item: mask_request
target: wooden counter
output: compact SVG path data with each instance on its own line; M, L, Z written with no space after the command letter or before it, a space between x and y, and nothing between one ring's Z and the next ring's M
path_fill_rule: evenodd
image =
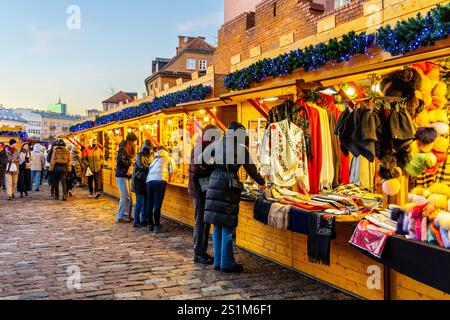
M333 286L361 298L373 300L381 300L385 298L384 285L384 267L363 254L358 250L350 246L348 242L353 231L353 223L336 223L338 238L332 242L331 251L331 266L326 266L310 263L307 256L307 236L283 230L276 229L262 224L253 218L253 203L242 201L239 218L239 226L236 233L238 246L248 251L302 273L310 277ZM169 183L163 207L163 216L167 218L192 227L195 223L193 201L188 194L185 185L176 185ZM425 285L391 270L391 299L395 300L408 299L450 299L450 295ZM109 194L115 197L119 195L112 170L104 170L103 176L105 193ZM367 285L372 267L380 271L380 288L369 289Z

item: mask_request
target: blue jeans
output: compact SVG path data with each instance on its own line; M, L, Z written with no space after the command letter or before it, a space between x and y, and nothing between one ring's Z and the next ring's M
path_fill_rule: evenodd
M147 219L146 214L146 207L147 203L145 195L137 194L136 195L136 200L134 216L134 224L137 224L141 222L142 224L146 224Z
M234 268L236 264L233 252L233 239L234 229L214 225L213 237L214 255L214 267L224 269L229 269Z
M147 197L148 205L146 210L147 216L147 221L149 225L160 226L161 209L163 204L167 186L167 182L163 181L151 181L147 183Z
M41 176L42 172L40 171L31 171L31 181L30 186L31 184L31 188L33 191L33 182L35 182L36 186L34 190L39 190L40 183L41 179Z
M121 219L130 217L132 204L131 201L131 196L129 184L129 179L127 178L116 178L117 184L119 189L120 195L119 210L117 215L117 219Z

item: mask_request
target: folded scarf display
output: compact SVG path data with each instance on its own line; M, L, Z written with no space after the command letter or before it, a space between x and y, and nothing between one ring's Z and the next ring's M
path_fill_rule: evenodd
M362 220L358 225L355 230L349 243L357 247L370 253L376 257L380 259L387 241L389 237L395 234L395 232L389 231L372 224L367 220Z
M277 203L273 203L270 209L270 211L268 217L268 224L273 227L279 229L288 230L289 226L289 216L291 208L291 206L284 205Z
M268 219L271 208L273 204L273 202L266 200L264 197L260 197L256 200L254 208L254 219L266 225L268 224Z
M331 240L337 237L335 229L335 217L333 216L315 212L311 212L309 217L308 228L308 253L309 261L313 263L318 263L326 265L330 265L330 260Z
M309 218L310 216L311 211L304 210L296 207L291 207L290 214L289 230L300 234L308 235Z

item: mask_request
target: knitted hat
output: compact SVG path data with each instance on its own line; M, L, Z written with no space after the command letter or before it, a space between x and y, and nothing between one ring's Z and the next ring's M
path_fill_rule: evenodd
M430 125L434 128L438 134L439 135L446 135L449 133L450 129L449 125L447 123L441 122L437 122Z
M433 151L433 153L437 158L438 163L442 163L441 164L445 162L447 158L447 152L441 152Z
M131 141L133 142L138 140L137 136L132 132L128 134L126 138L126 141Z
M434 143L438 136L436 131L435 128L431 127L420 127L422 128L418 128L415 136L416 140L418 140L419 147L422 152L429 152L433 149L433 145L432 144Z
M427 153L426 156L425 161L426 165L428 168L432 168L436 166L437 164L437 157L432 153Z
M428 197L428 201L436 207L443 210L447 210L448 204L448 197L444 195L440 194L433 194Z
M445 153L448 151L449 143L447 139L441 136L439 137L438 137L434 144L433 150L437 152L440 152Z
M11 139L9 142L9 144L10 146L17 143L18 142L14 139Z
M406 165L405 170L408 174L415 177L421 174L425 171L426 167L427 154L423 153L418 153L412 157L412 160Z
M397 179L390 179L392 180L387 180L384 182L383 183L382 188L384 193L389 196L393 196L397 195L400 191L401 185L400 181Z

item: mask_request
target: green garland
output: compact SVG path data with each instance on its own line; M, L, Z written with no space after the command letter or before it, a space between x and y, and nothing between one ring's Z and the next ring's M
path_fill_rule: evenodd
M422 47L431 46L440 40L448 38L450 31L450 3L443 6L439 4L424 16L420 14L407 20L398 22L394 28L390 26L380 28L376 34L367 34L363 32L359 34L353 32L343 35L341 40L332 39L327 43L320 43L315 46L309 46L303 50L299 49L281 55L273 59L264 59L238 71L229 74L225 77L224 86L230 90L239 90L248 89L252 83L258 83L271 77L276 78L289 74L298 69L302 69L306 72L318 69L330 62L338 63L349 60L353 56L357 54L368 54L369 47L374 45L378 46L384 51L396 55L408 53Z

